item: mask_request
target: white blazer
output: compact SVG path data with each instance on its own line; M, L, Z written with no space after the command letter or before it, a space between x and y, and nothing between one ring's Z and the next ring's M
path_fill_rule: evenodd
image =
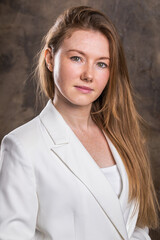
M138 212L132 217L135 203L128 204L128 180L126 172L120 156L112 143L106 135L106 137L111 151L119 169L122 179L122 191L119 199L99 167L53 105L50 100L39 116L5 136L2 142L1 153L0 194L0 240L85 240L150 240L148 233L148 228L142 229L136 227Z

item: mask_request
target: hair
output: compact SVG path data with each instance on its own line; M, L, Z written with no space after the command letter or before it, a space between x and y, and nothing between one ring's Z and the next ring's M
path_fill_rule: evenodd
M157 211L159 208L158 202L153 183L145 138L142 132L143 120L136 110L134 105L133 96L133 90L129 79L128 72L123 51L119 37L114 26L106 16L101 12L88 6L80 6L78 7L73 7L66 10L60 15L43 40L43 46L39 56L39 60L37 68L38 78L38 88L40 94L45 94L46 97L52 100L54 99L54 88L55 90L53 75L48 69L45 62L45 57L44 53L47 48L51 48L54 55L55 54L63 42L64 39L69 38L74 31L78 29L98 31L105 35L109 42L110 60L110 75L108 83L100 96L92 103L91 114L92 118L99 127L103 129L116 148L120 155L125 166L129 181L129 201L136 200L139 211L137 226L142 227L148 226L150 228L154 228L158 227L158 216Z

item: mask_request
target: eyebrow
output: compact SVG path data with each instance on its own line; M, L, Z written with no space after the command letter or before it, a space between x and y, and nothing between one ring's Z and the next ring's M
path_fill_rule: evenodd
M75 51L79 53L84 56L86 56L86 54L82 51L75 49L71 49L65 52L68 52ZM104 56L97 59L102 60L108 59L111 60L109 59L111 58L107 57Z

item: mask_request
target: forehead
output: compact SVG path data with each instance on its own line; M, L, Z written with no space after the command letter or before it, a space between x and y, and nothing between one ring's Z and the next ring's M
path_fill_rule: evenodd
M69 35L70 36L65 38L61 46L64 50L67 50L71 48L75 49L78 48L79 50L91 52L93 51L99 53L108 53L109 51L109 42L106 36L100 32L99 31L89 30L75 30Z

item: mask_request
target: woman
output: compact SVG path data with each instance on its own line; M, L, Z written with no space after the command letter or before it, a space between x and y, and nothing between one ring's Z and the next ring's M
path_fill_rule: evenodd
M2 164L0 178L0 201L1 205L0 222L0 240L9 240L52 239L57 240L109 240L114 239L149 240L148 229L157 227L158 221L156 210L158 205L152 180L143 137L139 128L141 120L134 107L128 75L122 48L116 30L107 17L100 12L87 6L81 6L68 9L59 17L44 39L44 45L40 55L38 68L40 88L50 100L39 116L5 136L2 143L1 160Z

